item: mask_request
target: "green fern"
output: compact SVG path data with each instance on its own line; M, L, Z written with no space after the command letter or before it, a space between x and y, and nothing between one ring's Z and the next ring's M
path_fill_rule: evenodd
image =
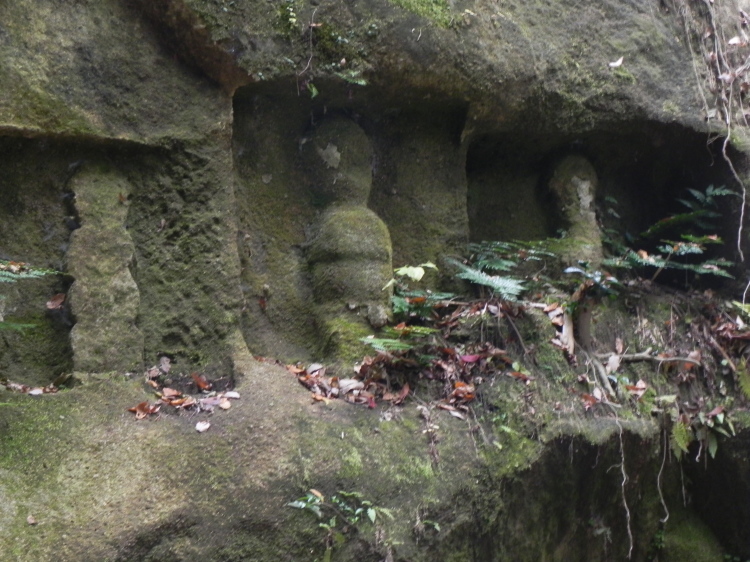
M737 366L737 372L736 370L738 385L747 399L750 399L750 373L747 368L747 361L743 358Z
M361 338L361 341L369 345L379 352L402 351L408 351L414 348L415 344L400 339L390 338Z
M52 270L31 267L27 264L5 260L0 260L0 283L14 283L20 280L38 278L51 274L58 273ZM35 325L0 321L0 329L21 331L35 327Z
M422 326L408 326L400 330L389 326L383 327L383 334L392 338L427 336L439 332L438 329Z
M484 271L497 271L508 272L522 263L528 261L537 261L547 258L555 257L555 254L545 249L545 241L515 241L511 242L499 241L485 241L469 244L468 249L471 253L471 260L475 268Z
M670 439L670 446L675 457L679 460L682 458L682 455L687 453L689 444L693 441L693 433L690 427L679 421L678 421L673 424Z
M668 253L666 257L660 254L652 254L643 256L630 249L621 257L604 259L601 263L609 267L624 269L632 269L636 267L650 267L660 269L668 269L690 271L699 275L714 275L729 278L734 277L723 268L730 267L732 263L724 259L714 259L706 260L700 263L687 263L670 260L671 256L679 256L689 254L703 254L703 249L697 249L693 243L683 243L684 246L670 254ZM662 252L669 247L663 246L659 248Z
M652 238L665 231L681 225L697 225L703 228L710 229L711 225L702 220L704 217L713 218L717 216L717 213L706 210L698 210L690 212L673 215L660 220L645 231L641 233L641 237L646 238ZM679 200L683 203L686 202Z
M710 185L703 192L693 189L686 190L690 197L676 200L683 206L687 208L687 212L680 212L667 217L657 222L640 235L642 247L653 248L656 252L649 254L642 250L636 251L619 243L610 244L621 257L607 259L602 263L610 267L631 269L638 267L657 268L651 280L656 278L663 269L690 271L698 275L712 275L733 278L725 269L733 264L725 259L711 259L701 261L689 257L703 255L707 244L723 244L722 240L714 234L706 235L716 229L715 220L722 216L718 211L718 197L737 194L723 186L717 187ZM666 233L674 235L680 240L665 239L654 240Z
M722 186L716 188L710 184L704 192L688 188L687 190L693 199L676 199L690 211L676 214L659 221L640 235L645 238L651 238L664 231L679 225L693 225L705 230L713 230L714 226L711 220L722 216L715 210L718 208L717 197L738 194Z
M490 275L475 268L466 265L455 259L447 258L445 259L460 270L457 277L471 282L477 284L488 287L499 295L502 299L509 300L517 300L522 293L526 290L522 280L511 277Z
M5 260L0 260L0 282L12 283L22 279L38 278L46 275L58 273L52 270L32 267L25 263L13 262Z

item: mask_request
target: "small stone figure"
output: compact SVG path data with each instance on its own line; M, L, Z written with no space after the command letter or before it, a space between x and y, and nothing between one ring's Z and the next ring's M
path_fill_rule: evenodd
M350 360L362 355L361 339L386 323L390 312L390 291L382 289L392 277L392 249L388 227L367 205L372 182L372 147L363 130L350 119L335 117L322 121L308 140L302 146L302 157L307 171L310 175L315 197L326 207L315 226L307 255L311 273L318 320L325 337L324 352L341 360Z
M603 258L601 234L596 217L594 203L598 182L596 171L586 158L576 155L564 157L556 166L549 184L550 189L557 197L561 206L561 214L567 228L567 236L561 245L559 253L566 264L575 265L579 261L587 262L594 268L598 268Z

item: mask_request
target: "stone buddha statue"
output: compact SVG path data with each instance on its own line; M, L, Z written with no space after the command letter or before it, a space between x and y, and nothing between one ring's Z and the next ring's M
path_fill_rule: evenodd
M363 130L352 120L342 117L333 117L322 120L301 148L302 157L316 200L325 207L314 227L307 253L313 288L318 325L324 338L323 353L341 360L354 360L363 353L361 339L386 323L390 312L390 290L382 290L392 277L392 249L388 227L367 205L372 183L372 147Z

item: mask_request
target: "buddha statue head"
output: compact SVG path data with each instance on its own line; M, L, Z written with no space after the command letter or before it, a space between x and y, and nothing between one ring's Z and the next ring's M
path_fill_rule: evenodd
M372 184L372 145L362 129L353 120L343 117L332 117L321 121L301 147L303 164L312 182L312 188L316 196L325 204L343 204L366 205Z

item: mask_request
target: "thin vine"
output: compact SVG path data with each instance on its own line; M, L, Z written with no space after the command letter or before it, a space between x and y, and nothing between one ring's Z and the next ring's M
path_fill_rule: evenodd
M750 26L750 16L740 9L738 14L740 26L739 33L727 40L724 31L731 22L718 21L718 16L712 0L702 0L694 3L705 7L705 13L701 14L697 7L692 8L686 0L675 0L676 11L681 15L687 43L690 50L698 91L702 100L707 121L717 117L724 127L721 153L735 180L740 187L742 201L736 239L736 248L741 262L745 262L742 244L747 198L747 187L737 171L734 164L727 151L734 127L749 125L743 102L743 95L750 91L750 77L744 77L750 67L750 51L743 57L740 52L750 46L750 39L743 28ZM693 37L699 37L700 55L706 66L705 79L701 78L696 62L697 58L693 45ZM709 92L715 95L715 109L710 107L703 87L707 83ZM710 136L708 144L714 142L718 137ZM743 301L750 287L750 280L743 296ZM736 120L739 114L741 121Z

